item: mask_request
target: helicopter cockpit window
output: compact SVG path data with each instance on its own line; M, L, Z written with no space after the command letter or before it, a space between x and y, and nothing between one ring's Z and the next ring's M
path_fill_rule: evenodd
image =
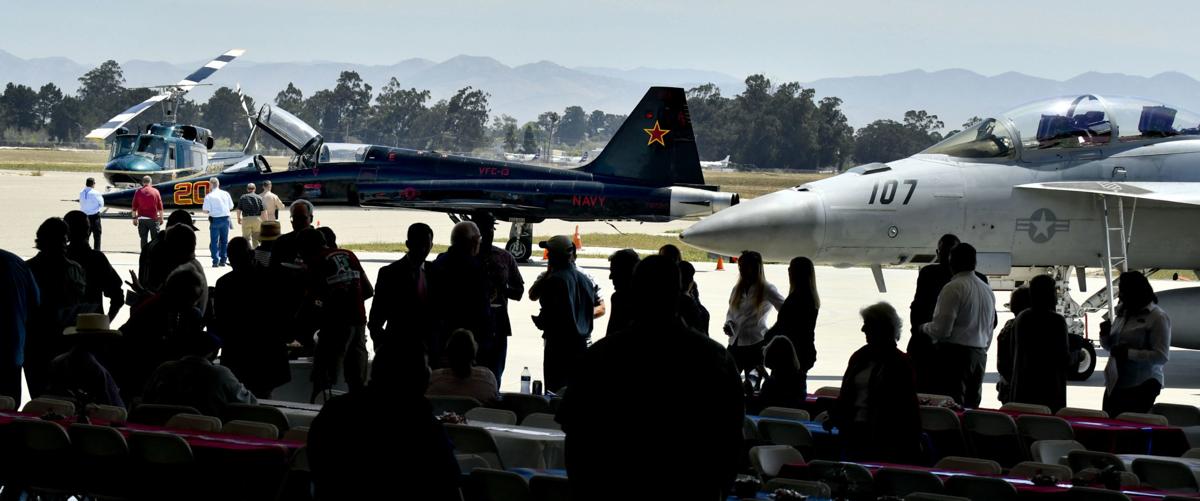
M926 154L944 154L952 157L967 158L1008 158L1014 155L1014 139L1008 128L994 118L989 118L938 143L922 152Z
M144 135L139 137L134 154L148 158L159 165L164 165L166 153L166 146L163 139L155 136Z
M114 139L112 157L122 156L134 152L134 145L137 139L137 136L128 135L130 136L119 136Z

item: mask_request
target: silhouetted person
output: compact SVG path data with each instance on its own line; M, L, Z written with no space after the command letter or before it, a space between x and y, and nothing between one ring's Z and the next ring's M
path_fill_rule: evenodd
M1067 373L1073 359L1069 344L1066 320L1056 312L1056 285L1054 279L1047 275L1040 275L1033 278L1029 283L1030 307L1017 316L1014 331L1014 362L1012 388L1012 400L1016 402L1045 405L1055 412L1066 406L1067 386Z
M804 377L815 364L817 355L815 345L815 328L820 306L820 300L816 285L815 269L811 260L805 257L797 257L792 259L789 265L789 275L790 289L789 294L779 311L775 325L765 334L768 341L777 336L783 336L789 339L795 351Z
M1123 412L1148 413L1164 384L1163 369L1168 360L1171 337L1171 322L1168 314L1157 305L1157 298L1148 280L1140 272L1123 272L1120 277L1118 290L1120 302L1116 308L1116 319L1111 322L1104 322L1101 327L1101 344L1111 354L1105 370L1105 386L1104 410L1113 418Z
M204 269L195 256L196 243L195 228L188 223L181 222L174 224L169 224L164 236L146 247L153 254L148 276L136 277L130 284L137 296L145 298L161 290L169 276L178 272L185 272L191 274L199 281L201 293L195 304L202 314L207 313L208 303L208 284ZM170 218L175 218L174 212Z
M860 461L882 461L905 464L915 464L920 458L922 432L912 364L908 356L899 350L896 345L900 337L902 323L894 308L888 303L878 303L862 310L863 328L868 343L852 355L841 383L841 391L825 427L836 426L839 430L844 459Z
M204 315L196 305L204 287L198 276L186 268L180 268L170 275L161 290L131 309L130 318L120 329L123 334L121 342L120 361L109 367L123 392L123 400L132 403L144 388L149 377L163 362L180 358L187 350L181 341L190 339L191 334L203 331L205 324ZM190 231L185 228L176 231Z
M922 267L918 275L916 290L910 306L910 319L911 333L906 352L911 357L917 376L917 389L923 393L937 393L937 376L936 347L930 336L921 330L921 326L932 320L938 297L943 287L950 281L954 274L949 259L951 249L960 243L958 237L952 234L945 234L939 239L936 249L936 261L932 264Z
M493 365L495 335L490 297L491 286L485 269L477 258L482 238L478 228L472 221L462 221L454 226L451 235L451 244L448 250L438 255L435 261L437 274L434 278L438 285L435 289L436 314L441 315L441 331L437 342L444 345L452 331L460 328L470 330L479 346L478 363L489 368ZM439 360L431 360L437 368L444 364Z
M299 235L305 230L311 228L314 218L312 204L304 199L298 199L291 204L289 208L291 231L276 238L269 257L270 278L282 293L280 299L281 308L277 311L280 328L303 347L302 354L311 354L314 348L313 334L319 313L311 307L311 301L305 299L310 295L309 287L310 283L306 276L303 260L300 256Z
M91 403L124 407L125 404L113 377L101 361L102 356L111 350L114 343L121 335L120 331L110 328L107 316L97 313L79 314L76 324L64 330L64 339L70 347L68 351L58 356L52 361L47 392L54 395L65 396L79 396L81 392L86 395L86 402Z
M67 258L68 228L63 219L51 218L44 221L37 230L36 245L39 252L26 263L34 276L41 294L40 304L29 318L24 349L24 372L31 397L36 398L43 393L48 383L50 363L56 356L67 349L62 340L63 329L74 324L86 291L86 276L82 266Z
M146 386L143 402L147 403L190 406L209 416L222 416L227 405L233 403L257 404L257 399L236 377L228 368L213 364L212 360L220 348L220 340L204 331L195 330L180 338L180 345L186 354L177 360L165 362L155 370Z
M268 399L275 388L291 380L286 344L290 340L271 325L262 323L264 317L268 318L275 310L263 302L274 303L275 291L264 292L261 287L266 271L255 266L248 241L242 236L230 240L228 254L232 270L217 280L215 287L213 325L211 330L222 340L221 364L227 367L259 398Z
M706 335L708 334L710 322L710 314L694 294L696 287L694 279L695 269L691 262L681 261L679 265L681 277L681 287L679 313L684 322L690 327Z
M1009 308L1014 317L1006 322L996 337L997 348L997 371L1000 377L997 383L998 400L1003 404L1012 401L1012 389L1015 348L1015 338L1014 334L1016 322L1016 317L1029 308L1030 294L1029 287L1026 285L1012 290L1010 297Z
M422 353L411 350L384 350L377 353L373 365L370 381L366 388L333 398L325 404L312 423L307 443L315 499L322 500L401 498L440 501L459 501L459 470L453 448L442 426L433 416L432 407L424 395L431 374ZM364 416L381 416L387 419L387 431L382 433L379 427L362 425Z
M633 311L637 308L632 302L634 293L630 290L633 278L634 270L640 260L637 252L632 249L622 249L615 252L609 256L610 269L609 278L613 285L613 292L610 299L612 312L608 324L607 333L611 334L628 328L634 320Z
M539 301L540 310L534 324L543 331L544 349L543 371L546 391L559 392L565 386L570 386L585 352L592 332L594 318L600 314L601 301L590 278L576 267L574 262L575 248L570 239L561 234L539 244L548 251L547 271L539 276L529 290L530 300Z
M742 453L743 398L736 365L724 347L683 324L678 315L679 270L675 263L661 256L648 256L636 268L633 291L637 308L634 324L629 329L597 341L587 351L556 416L566 434L566 459L573 500L607 500L627 498L632 493L640 499L717 499L734 479ZM646 422L629 417L645 409L686 410L687 418L672 421L669 426L646 426ZM631 472L655 471L655 478L688 479L684 482L651 482ZM646 381L644 368L653 368L653 381ZM653 391L644 391L648 383L653 385Z
M104 313L103 298L107 297L109 301L107 315L110 321L114 319L123 306L125 298L120 277L102 252L93 249L88 245L89 223L87 216L82 211L69 211L64 218L70 232L67 257L81 266L85 272L86 282L82 310Z
M298 234L304 230L312 227L314 217L312 204L304 199L298 199L291 204L289 211L292 231L282 235L277 239L272 252L270 267L285 266L298 270L302 265L299 250Z
M164 229L158 232L141 248L137 278L143 288L151 292L156 291L160 288L167 274L175 268L164 261L166 248L165 242L166 231L172 227L182 225L193 231L197 231L190 213L185 210L178 209L171 212L166 221ZM194 234L192 240L195 241Z
M300 250L307 267L314 301L320 313L317 318L319 332L313 364L313 401L318 393L330 389L336 383L338 372L344 372L346 384L352 390L361 388L366 383L368 367L366 344L366 314L364 301L374 296L370 281L354 253L344 249L331 249L319 231L309 229L300 234Z
M666 244L659 248L658 255L666 257L677 265L687 261L684 261L681 250L676 246L672 244ZM691 294L694 299L699 300L699 293L697 287L693 287Z
M433 230L425 223L414 223L408 227L406 245L408 252L400 259L381 268L378 274L368 323L368 327L375 351L390 349L416 350L426 354L431 359L439 359L443 347L438 345L439 317L433 310L434 298L431 288L434 263L426 261L432 247Z
M753 386L749 373L762 365L762 351L765 341L767 315L772 307L779 308L784 304L784 298L773 285L766 281L761 253L753 251L744 251L738 261L739 278L730 296L724 331L729 338L729 350L738 364L739 369L747 376L745 380L748 390Z
M798 359L789 337L778 336L768 342L764 350L764 365L771 373L764 380L756 402L756 413L764 408L772 406L794 408L802 408L807 398L806 370Z
M281 235L281 229L278 221L265 221L260 225L259 244L253 251L256 266L262 269L267 269L270 265L271 257L275 242Z
M936 360L942 376L938 378L943 390L936 393L952 397L960 405L970 408L977 408L981 400L981 386L986 364L987 350L992 340L996 317L994 295L989 286L975 274L976 252L971 244L960 243L950 251L950 265L955 274L939 295L932 320L921 327L922 332L928 335L937 343Z
M37 282L28 265L16 255L0 249L0 355L0 395L9 396L21 402L21 369L24 362L24 350L27 322L39 308L41 295L38 288Z
M498 380L488 368L475 365L477 346L471 333L463 328L452 333L445 350L449 367L434 370L426 394L442 396L462 396L474 398L486 405L497 400L499 396Z
M488 277L490 306L495 330L495 336L491 354L484 355L483 360L491 360L491 365L487 366L494 374L497 381L501 379L506 364L508 339L513 334L508 312L508 300L519 301L524 294L525 286L515 259L508 251L493 245L495 233L494 219L487 215L475 217L481 236L481 240L478 257Z

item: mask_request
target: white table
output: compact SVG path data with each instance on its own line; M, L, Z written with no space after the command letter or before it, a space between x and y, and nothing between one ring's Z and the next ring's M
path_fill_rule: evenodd
M471 421L468 425L482 428L488 431L497 444L501 459L507 468L561 469L565 469L565 434L561 431L523 426Z

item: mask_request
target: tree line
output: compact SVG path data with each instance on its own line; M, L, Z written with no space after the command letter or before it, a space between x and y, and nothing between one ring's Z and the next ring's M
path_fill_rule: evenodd
M581 151L604 146L626 117L597 110L587 111L579 106L541 113L537 119L523 123L506 114L492 116L486 91L468 86L458 90L450 98L433 101L430 91L406 87L394 77L377 91L355 71L343 71L331 87L307 94L291 83L274 97L274 105L296 114L332 142L356 142L445 151L466 152L489 150L530 154L543 153L547 147ZM701 158L712 161L729 156L741 167L798 170L845 167L852 164L892 161L920 151L958 131L942 132L946 125L935 115L922 110L910 110L898 121L882 118L856 130L847 123L839 97L816 98L815 90L793 82L775 84L763 75L753 75L745 79L745 90L727 98L715 84L704 84L686 91ZM157 89L126 87L122 69L110 59L80 77L77 93L69 96L51 82L37 89L9 82L0 96L0 140L10 141L37 138L60 143L78 143L86 133L128 107L154 95ZM239 146L249 135L249 125L236 90L220 86L205 103L181 99L175 121L200 125L212 130L216 138ZM164 117L158 110L148 110L127 127L136 131ZM254 113L254 102L247 95L245 104Z

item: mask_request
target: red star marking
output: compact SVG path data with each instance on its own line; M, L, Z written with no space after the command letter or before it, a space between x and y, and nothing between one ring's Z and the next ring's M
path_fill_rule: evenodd
M649 135L649 139L647 145L648 146L656 142L665 147L664 136L671 131L669 130L661 129L658 121L656 120L653 129L642 129Z

